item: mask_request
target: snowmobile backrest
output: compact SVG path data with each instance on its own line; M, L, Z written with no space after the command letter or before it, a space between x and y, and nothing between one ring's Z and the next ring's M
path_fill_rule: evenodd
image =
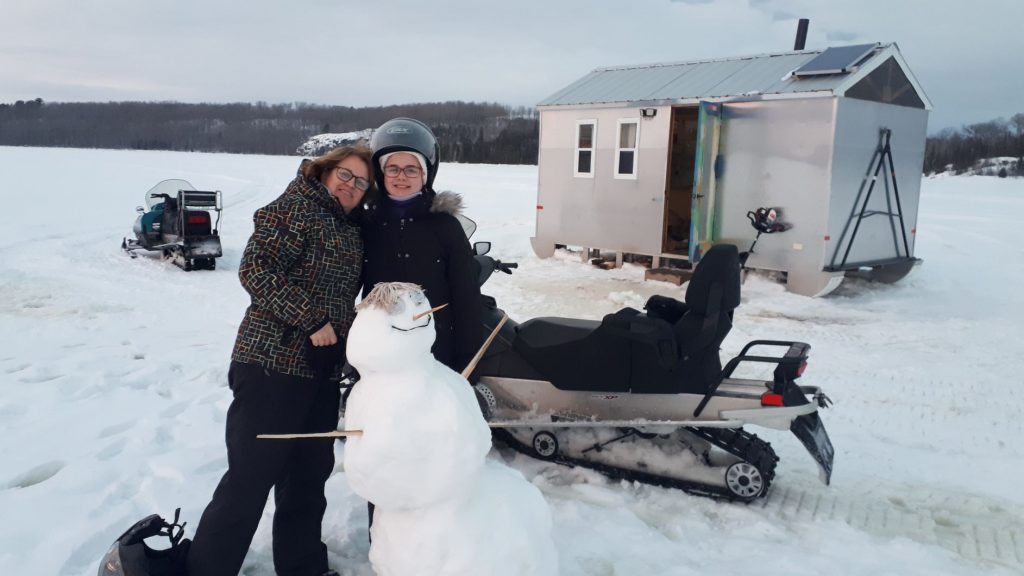
M685 297L685 301L691 313L703 315L708 314L714 284L719 283L720 299L717 310L721 313L729 313L740 304L740 269L738 249L734 245L720 244L710 248L700 260L689 282Z
M716 245L707 251L696 268L686 291L686 310L672 326L679 352L680 364L676 372L678 385L682 391L702 393L716 385L721 378L720 345L731 329L733 310L738 306L740 293L739 257L737 248L732 245ZM674 313L679 313L680 307L666 306ZM655 304L656 314L666 307Z

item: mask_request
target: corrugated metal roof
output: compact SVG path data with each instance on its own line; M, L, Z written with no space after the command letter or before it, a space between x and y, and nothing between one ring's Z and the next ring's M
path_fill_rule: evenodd
M841 85L849 76L844 74L796 79L788 74L819 54L822 50L803 51L701 61L602 68L593 71L540 102L537 106L554 106L642 101L651 102L699 98L740 96L752 94L780 94L830 91ZM859 66L874 68L880 61L878 50ZM883 49L891 45L881 45Z

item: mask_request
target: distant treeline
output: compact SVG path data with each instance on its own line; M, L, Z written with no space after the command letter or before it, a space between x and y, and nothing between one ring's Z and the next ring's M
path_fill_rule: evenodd
M310 137L318 134L349 132L376 127L391 118L405 115L429 124L440 140L442 161L474 163L537 164L538 118L535 108L457 101L361 108L300 103L285 104L247 103L219 104L191 104L164 102L50 103L38 99L0 104L0 145L193 151L290 155ZM1015 162L993 166L994 176L1024 176L1024 113L1018 113L1008 120L1001 119L944 130L927 139L923 173L930 174L951 169L958 173L976 170L984 159L999 157L1016 158Z
M992 165L991 169L992 175L1003 176L1024 176L1024 113L1017 113L1009 121L1002 118L986 122L964 126L959 129L946 129L927 139L924 163L924 173L931 174L952 169L957 175L972 170L976 173L986 159L1001 157L1015 158L1016 160L1005 165Z
M431 126L440 140L442 161L477 163L537 164L538 120L534 108L509 106L493 103L447 102L359 108L298 103L288 104L244 103L222 104L189 104L168 102L51 103L37 99L0 104L0 145L193 151L286 155L295 154L298 146L316 134L349 132L376 127L391 118L401 116L416 118Z

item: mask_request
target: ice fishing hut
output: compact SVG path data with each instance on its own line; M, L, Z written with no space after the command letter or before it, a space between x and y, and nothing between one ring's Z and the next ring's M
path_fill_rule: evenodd
M895 44L869 44L711 60L596 69L538 104L540 123L537 219L533 248L539 257L551 256L557 244L652 256L656 264L667 258L695 263L713 243L732 243L746 251L756 235L746 214L759 207L777 207L790 230L760 237L747 267L786 272L788 289L806 295L824 295L836 287L848 271L867 273L882 281L894 281L904 276L912 266L929 101Z

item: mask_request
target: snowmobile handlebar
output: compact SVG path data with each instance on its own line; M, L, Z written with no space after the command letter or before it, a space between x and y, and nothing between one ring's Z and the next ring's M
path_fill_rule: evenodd
M479 268L478 286L483 286L493 273L497 270L507 274L512 274L512 270L518 267L518 263L502 262L486 255L476 255L474 258Z

